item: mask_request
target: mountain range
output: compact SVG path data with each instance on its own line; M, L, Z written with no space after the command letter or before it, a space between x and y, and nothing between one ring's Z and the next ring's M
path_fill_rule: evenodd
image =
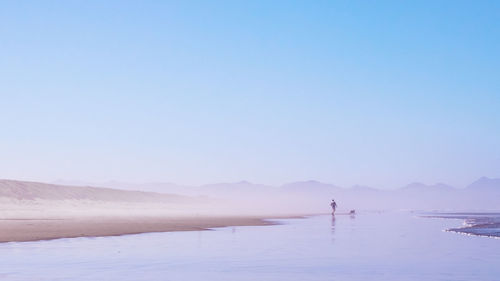
M0 180L0 197L21 200L48 199L53 200L74 200L133 201L153 202L173 200L177 201L181 198L194 198L219 199L238 207L250 209L257 208L279 209L283 210L290 209L311 212L323 212L328 211L329 202L332 197L338 202L340 209L380 210L397 209L426 210L500 210L500 179L482 177L472 183L465 188L457 188L441 183L430 185L419 183L412 183L397 189L380 189L364 186L355 186L348 188L344 188L331 184L312 180L288 183L280 186L270 186L243 181L232 183L222 183L197 186L184 186L171 183L155 183L135 184L116 182L111 182L96 184L75 183L58 181L57 184L50 184L9 180Z

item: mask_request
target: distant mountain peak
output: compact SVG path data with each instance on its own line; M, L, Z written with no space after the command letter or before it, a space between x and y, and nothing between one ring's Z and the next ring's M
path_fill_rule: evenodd
M500 178L490 178L483 176L467 186L467 189L474 190L495 190L500 191Z
M245 185L249 185L254 184L250 182L245 180L241 180L241 181L234 183L236 184Z
M323 183L316 180L309 180L305 181L302 181L306 183L317 184L323 184Z
M205 187L218 186L260 186L263 184L258 184L250 182L245 180L240 180L242 181L232 182L224 182L209 184L201 185Z
M416 191L421 190L432 191L436 191L440 190L443 191L455 189L453 187L443 183L438 183L430 185L427 185L423 183L417 182L413 182L401 188L401 190L412 190Z
M331 184L325 183L315 180L306 180L302 181L298 181L285 184L286 185L333 185Z
M282 188L286 190L297 191L309 191L313 190L318 191L325 191L327 192L340 189L340 188L332 184L324 183L314 180L309 180L305 181L302 181L294 182L286 184L281 187Z
M413 182L409 184L403 187L406 188L414 188L420 187L424 187L428 186L420 182Z

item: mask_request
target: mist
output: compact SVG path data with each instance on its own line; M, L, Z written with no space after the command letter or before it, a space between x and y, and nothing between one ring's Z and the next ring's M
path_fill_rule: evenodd
M330 200L334 198L338 205L338 213L346 213L352 210L359 212L406 210L404 211L486 211L499 210L500 202L500 180L483 177L464 188L457 188L443 184L426 185L421 183L413 183L397 189L385 190L362 186L346 188L316 181L306 181L290 183L279 186L260 185L248 182L224 183L199 186L184 186L167 183L131 184L115 182L97 184L93 187L79 183L72 185L51 184L5 180L0 180L0 201L2 205L1 218L52 218L118 216L122 217L159 216L181 217L186 216L294 216L331 213Z

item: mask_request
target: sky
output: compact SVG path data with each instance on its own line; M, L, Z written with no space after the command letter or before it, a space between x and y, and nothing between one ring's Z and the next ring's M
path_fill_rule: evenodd
M395 188L415 181L427 183L445 182L461 188L481 176L500 177L500 1L281 1L1 1L0 9L0 178L42 181L64 180L147 182L173 182L183 184L199 184L245 180L272 185L311 179L346 186L357 184L386 188Z

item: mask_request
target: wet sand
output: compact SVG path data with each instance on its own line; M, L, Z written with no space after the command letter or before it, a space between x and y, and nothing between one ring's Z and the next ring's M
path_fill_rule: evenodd
M488 213L438 213L433 215L425 216L431 218L459 219L464 220L464 226L455 228L446 229L446 231L478 236L492 237L496 238L500 238L500 213L492 212Z
M203 217L133 217L131 218L123 217L85 218L41 219L4 219L0 220L0 242L15 242L44 240L62 238L89 237L104 236L111 236L152 232L189 231L199 231L217 227L234 226L248 226L271 225L276 223L268 221L263 217Z

